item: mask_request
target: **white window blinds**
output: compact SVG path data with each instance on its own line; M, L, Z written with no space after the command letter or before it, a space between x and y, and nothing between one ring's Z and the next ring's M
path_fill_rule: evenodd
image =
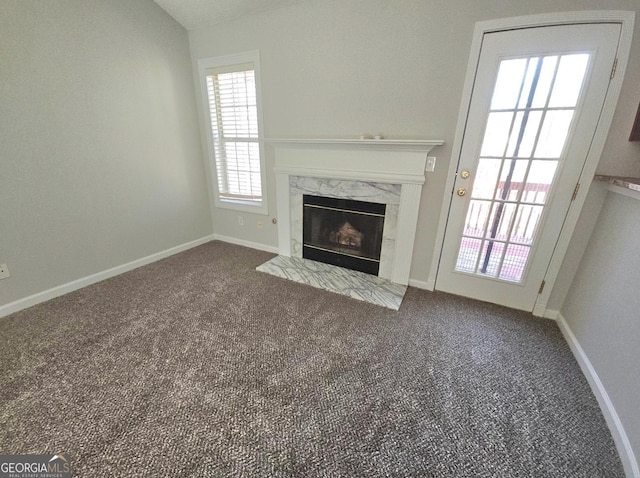
M262 183L257 102L255 73L253 63L242 64L208 69L206 73L206 83L211 123L219 196L220 200L260 203L262 199Z

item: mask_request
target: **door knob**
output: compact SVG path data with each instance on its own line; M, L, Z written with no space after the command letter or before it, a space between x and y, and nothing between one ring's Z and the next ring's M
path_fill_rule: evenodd
M461 187L457 189L457 195L461 197L466 195L466 189Z
M467 170L462 170L460 174L461 178L464 179L468 179L470 176L470 172Z

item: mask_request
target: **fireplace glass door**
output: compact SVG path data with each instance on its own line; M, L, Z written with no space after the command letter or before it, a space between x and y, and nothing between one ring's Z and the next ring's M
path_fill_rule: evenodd
M386 205L377 203L304 195L303 200L303 257L309 259L371 274L378 276Z

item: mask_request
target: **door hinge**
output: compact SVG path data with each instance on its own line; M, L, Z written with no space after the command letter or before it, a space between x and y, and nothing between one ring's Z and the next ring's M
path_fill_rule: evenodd
M610 74L610 79L613 79L615 75L617 67L618 62L618 58L615 58L612 68L611 75Z
M571 201L572 200L573 202L576 198L578 194L578 192L580 188L580 183L577 183L574 189L574 190Z
M546 281L545 283L544 279L541 283L538 293L539 294L541 294L543 292L545 285Z

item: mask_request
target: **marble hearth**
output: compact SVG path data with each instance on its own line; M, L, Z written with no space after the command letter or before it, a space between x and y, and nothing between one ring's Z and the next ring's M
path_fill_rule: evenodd
M262 271L319 287L397 310L408 283L421 193L425 178L425 169L428 152L442 141L356 140L271 140L275 154L276 193L280 257L258 268ZM386 205L379 273L376 277L350 271L302 259L302 198L304 194L380 203ZM354 290L361 290L365 293L354 295ZM332 279L331 268L337 269Z

